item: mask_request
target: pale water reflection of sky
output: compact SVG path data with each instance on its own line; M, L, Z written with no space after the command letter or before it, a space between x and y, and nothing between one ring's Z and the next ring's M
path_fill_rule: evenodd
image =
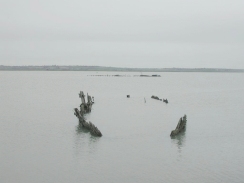
M122 1L112 0L45 0L39 1L19 0L0 0L0 65L92 65L126 67L188 67L192 68L199 67L240 68L244 68L244 33L244 0L201 0L197 1L191 0L178 1L174 0L126 0Z

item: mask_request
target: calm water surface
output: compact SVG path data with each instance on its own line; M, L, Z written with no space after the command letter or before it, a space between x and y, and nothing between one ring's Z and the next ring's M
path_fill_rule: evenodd
M153 182L184 183L239 183L244 182L244 93L244 74L232 73L153 73L162 75L158 78L144 77L133 77L136 73L123 73L129 77L103 77L89 76L95 74L111 75L121 73L99 72L21 72L0 72L0 163L0 183L55 183L75 183L79 182L92 183L100 182L113 183L146 183ZM103 137L99 138L93 137L78 124L78 120L73 114L73 108L79 106L80 102L78 95L80 89L95 97L95 102L91 113L86 116L87 120L91 121L103 132ZM170 138L170 133L176 126L180 117L186 114L188 118L186 132L175 138ZM169 100L169 105L151 98L152 94ZM131 98L127 99L126 94L131 94Z

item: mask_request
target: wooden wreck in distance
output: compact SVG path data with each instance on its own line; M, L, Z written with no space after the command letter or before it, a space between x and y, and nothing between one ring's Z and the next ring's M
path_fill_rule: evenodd
M157 96L152 95L151 98L154 99L162 101L162 99L161 99ZM168 101L167 99L163 99L163 103L164 101L167 105Z
M172 137L178 134L182 131L185 130L186 127L187 117L185 114L183 117L181 117L176 127L176 129L171 132L170 136Z
M167 99L163 99L163 103L164 101L167 105L168 101Z
M158 97L153 95L152 94L151 98L154 99L162 101L163 100Z
M83 92L82 91L79 94L80 99L81 97L81 101L80 110L77 108L74 109L74 115L79 119L79 123L84 127L89 130L92 135L100 137L102 136L102 134L98 128L93 124L91 122L87 122L85 119L84 115L87 113L91 112L92 106L94 102L94 97L92 97L87 94L87 103L85 100L85 96Z

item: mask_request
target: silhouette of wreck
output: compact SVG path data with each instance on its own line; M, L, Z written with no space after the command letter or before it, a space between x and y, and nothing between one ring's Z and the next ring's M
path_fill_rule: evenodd
M90 131L91 134L95 136L101 137L102 135L102 133L100 131L93 123L89 122L86 121L84 115L91 112L92 106L94 102L94 97L92 97L87 94L87 103L85 100L85 96L83 92L81 91L79 94L80 99L81 97L81 102L82 102L80 106L80 110L77 108L74 109L74 114L79 120L79 122L82 126L83 127Z
M162 101L163 100L158 97L153 95L152 94L151 98L154 99Z
M151 98L154 99L162 101L162 99L159 98L159 97L152 95ZM165 102L167 105L168 101L167 99L163 99L163 102Z
M184 131L186 127L187 117L185 114L183 117L181 117L176 127L176 129L171 132L170 136L172 137L179 134L180 132Z
M167 105L168 101L167 99L163 99L163 103L164 101Z

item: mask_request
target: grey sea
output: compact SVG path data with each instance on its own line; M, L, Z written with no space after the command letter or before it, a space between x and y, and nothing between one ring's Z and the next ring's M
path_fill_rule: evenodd
M2 71L0 77L0 183L75 183L79 182L88 183L163 183L240 183L244 182L244 73L143 73L144 74L158 74L162 77L133 77L141 73L123 72L58 72L41 71L37 72L27 71ZM86 119L96 125L104 135L100 138L94 137L80 126L73 110L81 101L78 95L80 91L91 94L95 100L91 113L86 115ZM185 113L187 117L186 131L174 138L170 138L170 133L176 126L179 120ZM152 95L168 99L169 103L151 99ZM122 77L111 77L116 74L125 75ZM130 94L130 98L125 97Z

